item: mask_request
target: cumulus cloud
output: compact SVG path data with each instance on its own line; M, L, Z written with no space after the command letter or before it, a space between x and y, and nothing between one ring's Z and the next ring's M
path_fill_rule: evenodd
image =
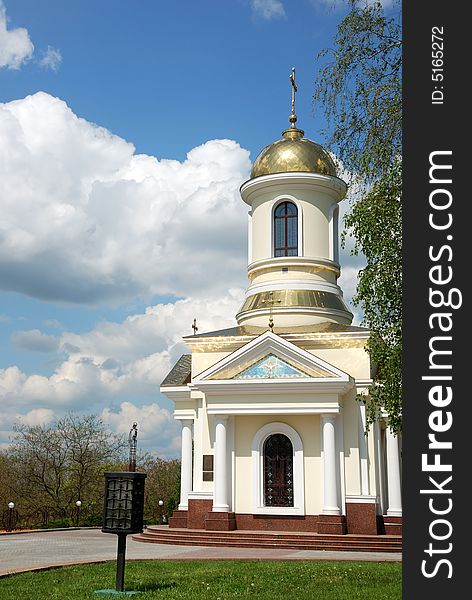
M280 0L251 0L251 6L253 13L253 15L261 18L265 20L270 20L276 18L284 17L286 13L283 4Z
M238 186L248 177L250 166L249 153L232 140L213 140L191 150L183 162L135 154L133 145L104 129L77 117L64 102L45 93L39 93L0 106L0 177L4 191L0 199L0 287L42 299L78 303L119 302L131 297L167 294L182 297L190 295L225 293L227 285L244 285L246 210L239 197Z
M43 52L42 58L39 61L39 65L44 68L53 70L55 73L58 70L62 61L62 55L59 49L48 46L47 50Z
M59 340L54 336L45 334L37 329L30 330L14 332L11 337L12 344L18 348L24 350L28 350L36 352L53 352L59 348Z
M36 374L27 375L16 366L0 369L0 400L4 405L29 406L41 405L40 407L88 410L100 403L111 404L120 399L135 398L155 398L160 384L181 353L186 351L181 337L192 333L191 325L195 317L202 331L226 327L234 324L234 316L243 301L243 290L235 290L223 299L182 299L173 304L161 304L147 308L145 312L130 316L120 323L102 322L95 329L82 334L64 333L60 340L63 359L50 377Z
M31 426L44 425L50 423L54 418L54 413L51 409L41 408L33 409L23 415L18 415L18 420L22 423Z
M61 330L65 329L64 328L63 325L56 319L48 319L42 322L45 327Z
M195 317L202 332L234 325L234 316L243 301L243 290L233 290L224 298L195 299L189 298L166 304L160 304L147 308L145 312L129 316L120 323L102 322L92 330L82 334L64 333L60 339L60 348L64 358L51 376L34 374L28 375L16 366L0 369L0 406L6 411L0 414L0 443L6 443L7 435L20 412L29 424L46 416L60 416L68 410L91 413L99 413L110 426L117 427L119 423L126 423L126 428L134 420L141 423L147 446L172 453L176 450L178 427L172 422L170 402L159 395L159 385L181 354L188 351L182 341L182 336L192 334L191 325Z
M176 297L225 295L228 286L246 287L246 209L239 198L238 187L249 175L249 153L232 140L213 140L191 150L183 162L135 154L132 144L73 114L64 102L47 94L38 94L0 106L0 176L5 192L0 198L0 287L45 300L90 304L110 302L119 303L131 297L168 294ZM348 207L348 200L341 203L341 214ZM347 253L352 247L352 241L348 241ZM357 266L350 258L346 263Z
M7 18L5 6L2 0L0 0L0 68L5 67L11 69L18 69L28 60L33 56L34 47L27 30L24 28L7 29Z
M132 423L137 422L138 426L139 446L144 448L151 446L157 451L160 456L178 456L180 449L180 426L173 418L171 413L166 409L161 408L156 402L139 407L131 402L122 402L117 412L107 408L103 410L100 416L104 422L117 433L128 434Z

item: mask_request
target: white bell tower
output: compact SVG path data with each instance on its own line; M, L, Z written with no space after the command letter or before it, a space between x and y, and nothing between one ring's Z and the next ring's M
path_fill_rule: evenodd
M353 316L344 302L341 288L337 284L340 271L338 252L338 204L346 195L347 185L336 176L336 168L330 156L320 145L305 138L302 130L296 128L295 101L296 86L294 68L290 77L292 84L292 112L289 119L291 124L282 134L282 138L267 146L255 160L250 179L239 188L242 198L250 207L249 217L248 276L250 283L244 304L236 316L239 325L272 328L269 321L277 327L301 327L326 322L350 324Z

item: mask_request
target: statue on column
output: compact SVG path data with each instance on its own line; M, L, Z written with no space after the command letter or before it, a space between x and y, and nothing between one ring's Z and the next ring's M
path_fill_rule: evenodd
M128 470L131 472L136 472L136 461L137 439L137 424L138 423L134 422L128 436L129 450L129 466Z

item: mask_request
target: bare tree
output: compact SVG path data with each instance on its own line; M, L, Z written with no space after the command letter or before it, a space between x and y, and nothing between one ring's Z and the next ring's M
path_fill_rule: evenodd
M128 470L126 439L111 433L97 416L70 413L48 426L29 426L19 423L15 428L15 435L12 443L6 450L0 451L0 502L6 506L9 501L14 501L19 512L22 526L29 525L73 524L77 500L81 500L81 523L101 524L104 482L103 473L108 470ZM158 522L163 514L169 517L179 501L180 479L180 461L173 459L165 459L147 453L138 458L138 470L147 473L145 497L145 516L149 522ZM163 506L159 506L159 500L163 500Z
M124 440L105 429L103 422L96 415L80 416L70 413L50 426L30 426L22 424L15 427L15 437L8 454L11 458L15 491L26 510L37 510L48 511L62 517L70 516L75 507L75 502L81 499L83 514L94 513L100 505L103 486L103 471L123 459Z

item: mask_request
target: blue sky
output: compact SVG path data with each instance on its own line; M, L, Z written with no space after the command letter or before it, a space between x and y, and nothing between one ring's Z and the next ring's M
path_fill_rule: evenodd
M172 405L158 393L159 382L183 350L181 335L188 334L195 315L202 330L232 325L246 285L246 211L237 193L259 151L288 126L291 66L297 66L297 122L309 138L324 142L319 132L325 125L320 108L313 110L311 99L319 50L332 45L335 29L346 9L345 3L326 0L212 0L163 2L156 0L0 0L0 445L8 443L12 425L18 418L29 424L46 423L68 410L99 413L112 429L127 432L133 419L141 423L142 446L172 457L178 451L178 427L172 422ZM345 254L344 288L347 299L352 294L358 262Z
M315 58L319 50L331 44L336 26L342 13L341 4L335 10L328 1L293 0L289 2L261 1L260 6L283 6L284 15L274 12L271 18L253 8L258 3L247 0L213 0L164 2L156 0L126 0L74 1L16 0L5 4L11 27L25 27L29 32L38 61L49 46L60 51L63 60L57 71L42 68L32 59L19 70L2 71L2 101L8 101L41 90L62 98L79 115L106 128L134 144L138 152L182 160L188 150L210 139L225 138L235 139L254 155L284 127L289 110L290 91L287 72L296 64L300 90L296 103L300 120L312 135L324 124L320 116L312 114L311 93L316 72Z

